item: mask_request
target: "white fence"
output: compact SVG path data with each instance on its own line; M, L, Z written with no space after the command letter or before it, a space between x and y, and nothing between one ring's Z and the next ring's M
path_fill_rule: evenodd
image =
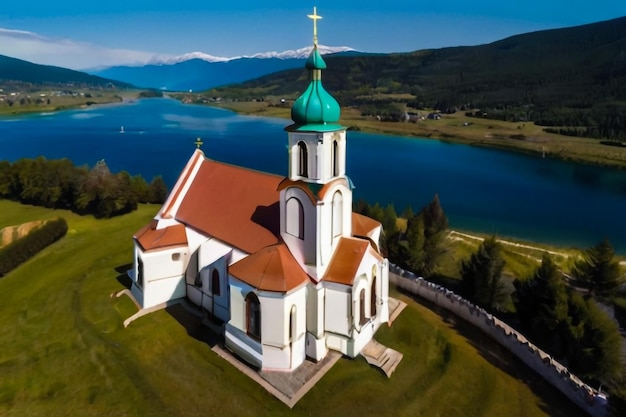
M548 354L531 343L520 333L491 314L444 287L425 280L408 271L403 270L390 264L389 281L408 292L418 295L446 309L480 329L506 348L587 413L594 417L605 417L607 413L607 396L587 385L574 375L569 372L567 368L555 360Z

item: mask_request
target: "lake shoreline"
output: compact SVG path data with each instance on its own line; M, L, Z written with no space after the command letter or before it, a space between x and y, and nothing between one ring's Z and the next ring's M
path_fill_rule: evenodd
M342 109L342 118L340 122L350 131L405 137L423 140L438 140L445 143L462 144L538 156L583 164L589 164L622 170L626 169L626 147L619 147L602 145L599 139L569 137L543 132L541 127L523 123L503 122L495 120L467 117L460 112L452 115L442 114L441 120L424 120L416 123L380 121L362 116L356 109ZM280 105L264 102L229 102L227 103L206 103L211 107L227 109L243 115L290 119L290 104Z

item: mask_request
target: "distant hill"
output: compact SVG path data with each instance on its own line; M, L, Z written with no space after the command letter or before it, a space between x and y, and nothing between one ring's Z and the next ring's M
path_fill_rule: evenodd
M626 16L617 19L575 27L541 31L514 36L487 45L424 50L400 54L326 57L328 68L323 74L325 87L334 94L342 105L390 111L388 102L395 101L413 108L458 109L484 109L481 115L493 118L522 121L534 121L541 125L566 126L561 133L614 139L619 137L626 138ZM307 72L303 68L273 74L240 84L233 88L210 93L225 96L232 93L242 99L249 90L252 97L257 97L260 91L267 95L290 97L302 92L307 82ZM415 97L398 100L390 96L407 93Z
M41 65L18 59L0 55L0 82L16 82L38 84L50 84L68 86L66 85L93 87L113 87L127 88L132 87L129 83L115 81L81 72L54 66Z
M239 83L283 70L303 67L307 54L271 54L267 53L254 56L219 61L196 58L188 59L181 62L175 60L171 63L158 63L141 66L118 66L95 70L87 70L92 74L112 79L120 80L144 88L156 88L171 91L199 91L230 84ZM354 51L339 52L337 55L360 55L361 53Z

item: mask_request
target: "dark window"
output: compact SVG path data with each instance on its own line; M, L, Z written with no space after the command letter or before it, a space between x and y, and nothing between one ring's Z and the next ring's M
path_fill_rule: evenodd
M308 153L306 145L304 142L300 141L298 144L299 160L298 171L298 175L304 177L308 177Z
M261 314L260 303L258 297L253 293L249 293L246 297L247 334L251 337L260 341L261 339Z
M338 143L335 139L333 142L333 153L332 157L333 165L333 171L332 175L334 176L338 176L339 174L339 168L338 147Z
M212 283L211 281L212 291L213 295L220 296L221 292L220 291L220 277L219 273L217 269L214 269L212 273Z
M202 287L202 280L201 276L200 271L198 271L195 278L194 285L197 287Z
M370 294L371 295L370 300L370 316L373 317L377 314L376 307L376 276L374 275L373 277L371 289Z
M362 327L367 321L367 319L365 313L365 290L366 289L362 288L359 295L360 303L360 319L359 323Z
M136 282L139 287L143 288L144 275L143 264L142 259L138 257L137 260L137 275Z

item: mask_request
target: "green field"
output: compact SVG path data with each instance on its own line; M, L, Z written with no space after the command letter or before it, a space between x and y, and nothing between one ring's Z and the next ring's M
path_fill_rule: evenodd
M141 205L134 213L108 220L81 217L69 212L26 206L0 200L0 228L34 220L65 217L70 228L67 235L0 280L0 416L161 416L250 415L365 416L370 415L423 416L500 416L581 415L578 410L536 376L474 329L449 317L444 317L392 289L393 294L407 302L408 306L391 328L383 327L376 336L379 341L403 353L404 359L390 379L361 359L341 359L303 399L291 410L211 351L212 335L182 309L160 311L139 319L124 330L121 322L137 310L128 298L113 299L109 295L124 288L123 272L132 260L132 235L154 215L158 207Z

